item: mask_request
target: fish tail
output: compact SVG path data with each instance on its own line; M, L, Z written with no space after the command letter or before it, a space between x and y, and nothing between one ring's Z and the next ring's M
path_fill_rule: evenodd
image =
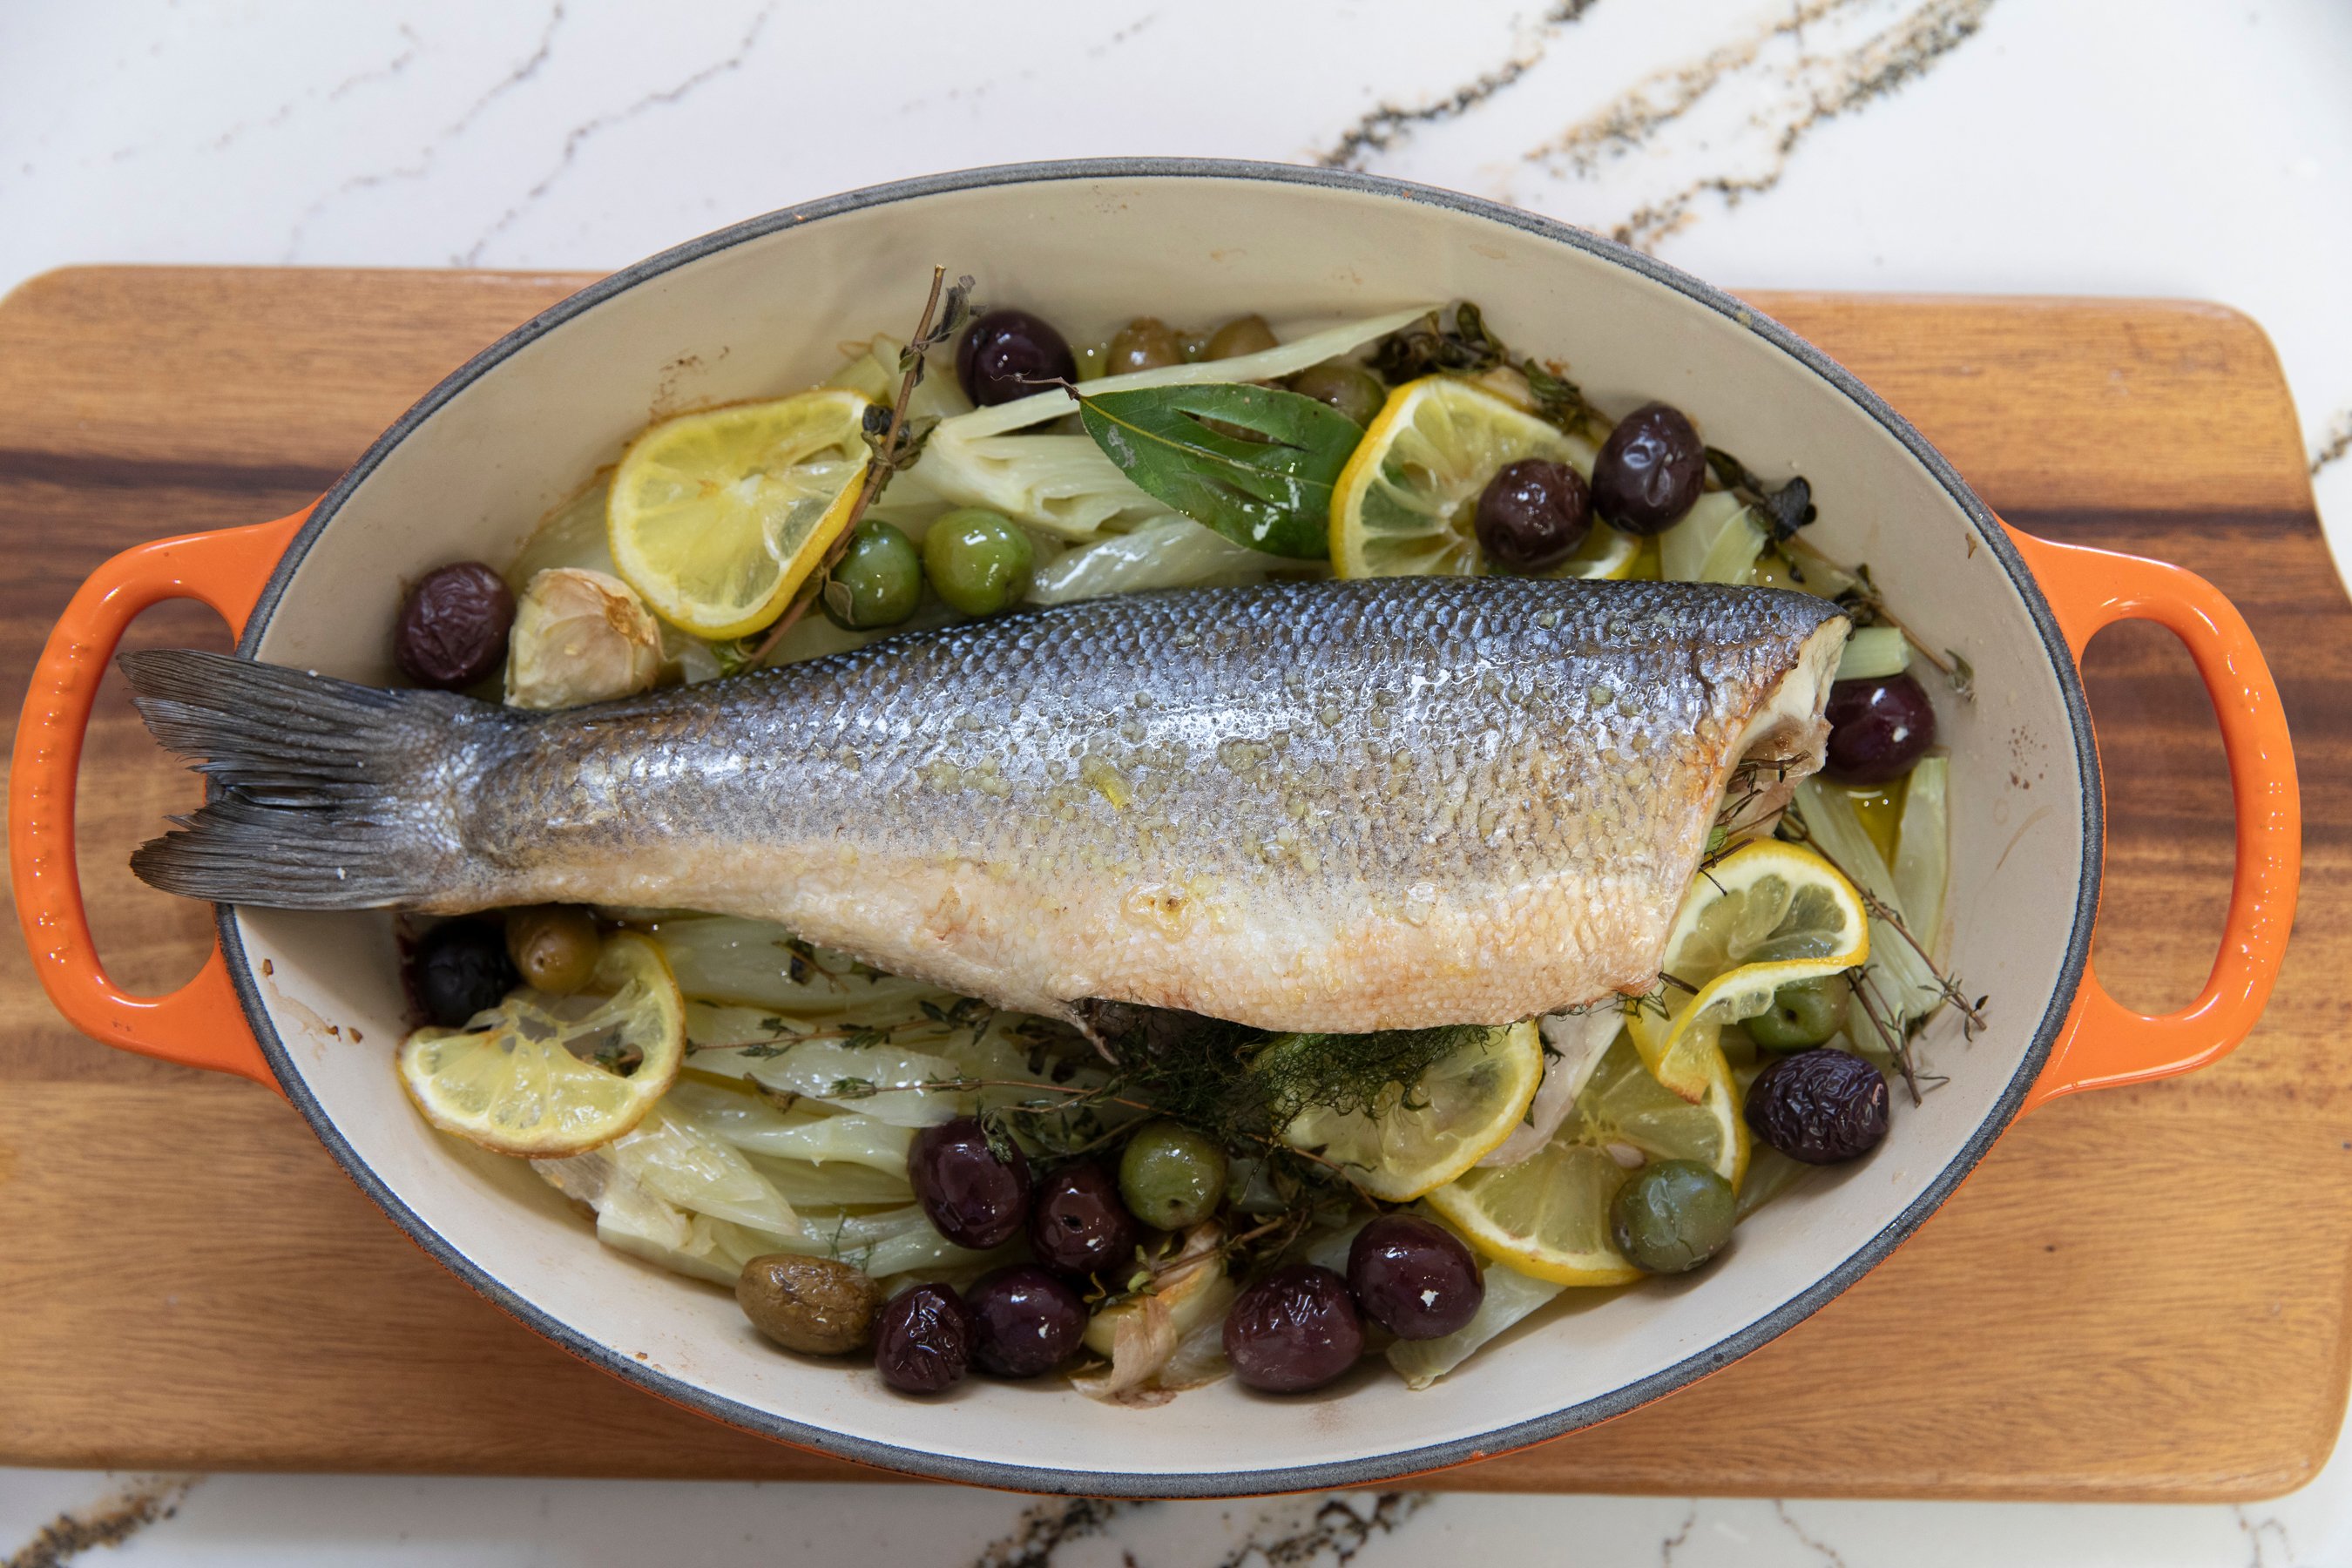
M453 694L421 690L382 690L301 671L193 649L126 653L118 662L135 693L134 704L159 743L192 759L215 785L205 805L132 853L131 867L142 881L165 892L213 901L322 910L435 906L464 891L447 763L483 722L497 722L498 710Z

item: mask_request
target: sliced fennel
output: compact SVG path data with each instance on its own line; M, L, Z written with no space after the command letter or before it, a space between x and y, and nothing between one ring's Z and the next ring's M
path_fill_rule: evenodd
M1795 803L1806 826L1820 849L1864 893L1889 910L1909 928L1911 917L1900 897L1892 870L1867 833L1844 792L1811 776L1798 784ZM1875 994L1895 1016L1886 1021L1899 1032L1909 1020L1927 1017L1941 1004L1941 988L1928 964L1913 946L1879 917L1870 919L1870 973ZM1858 1017L1855 1042L1875 1051L1881 1044Z
M1672 581L1748 584L1767 537L1753 511L1728 490L1704 493L1680 522L1659 536L1662 576Z
M663 1103L688 1111L703 1128L740 1151L773 1159L798 1161L816 1165L843 1162L903 1176L907 1169L914 1130L861 1114L804 1110L782 1111L751 1093L686 1081L674 1086Z
M1922 758L1914 767L1905 795L1893 872L1894 883L1908 928L1930 954L1938 954L1948 889L1949 859L1948 795L1949 759L1944 755L1932 755Z
M1485 1296L1471 1321L1454 1333L1429 1340L1394 1342L1386 1352L1391 1366L1415 1390L1424 1389L1455 1368L1484 1345L1558 1297L1566 1286L1524 1275L1499 1263L1488 1262L1484 1268Z
M1070 550L1035 574L1028 596L1033 604L1057 605L1114 594L1177 587L1236 584L1262 580L1272 569L1294 570L1312 563L1285 560L1238 543L1188 518L1171 514L1143 524L1132 532L1108 536Z
M848 956L802 943L788 928L770 922L728 916L692 916L661 919L646 931L660 948L683 994L703 1002L730 1002L795 1015L826 1016L870 1005L898 1006L913 1013L918 999L943 994L936 987L866 970Z
M1898 628L1891 626L1858 627L1849 634L1834 677L1836 680L1887 679L1904 672L1910 663L1911 648L1906 636Z
M673 1205L780 1237L796 1236L802 1229L792 1205L731 1146L667 1095L636 1129L609 1145L615 1165L652 1194Z

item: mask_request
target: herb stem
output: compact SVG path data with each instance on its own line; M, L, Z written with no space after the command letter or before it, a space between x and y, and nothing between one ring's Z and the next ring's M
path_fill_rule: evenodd
M911 342L918 346L912 361L903 372L888 426L879 451L869 459L863 484L839 533L810 574L803 587L747 659L747 668L760 668L780 640L801 620L822 591L825 579L847 551L864 515L896 471L895 460L903 438L908 405L922 368L920 345L929 338L945 280L944 265L935 265L929 294Z
M1881 1015L1872 997L1874 985L1866 965L1848 972L1854 996L1886 1046L1903 1076L1916 1106L1923 1102L1921 1092L1906 1044Z

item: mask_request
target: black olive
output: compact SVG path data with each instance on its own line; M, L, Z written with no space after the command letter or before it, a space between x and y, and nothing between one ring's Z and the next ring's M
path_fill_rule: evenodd
M1839 681L1832 686L1823 714L1832 728L1826 749L1824 773L1839 782L1859 784L1887 784L1907 773L1935 742L1937 727L1932 703L1916 679L1906 673L1885 678Z
M1749 1128L1769 1145L1802 1163L1831 1164L1856 1159L1878 1146L1888 1130L1891 1098L1885 1079L1876 1068L1860 1057L1829 1047L1817 1047L1780 1058L1768 1065L1749 1087L1744 1114Z
M1659 534L1686 515L1702 492L1706 468L1705 447L1686 416L1670 405L1654 402L1633 411L1614 426L1595 462L1591 483L1592 504L1602 519L1623 531L1641 535Z
M1487 559L1508 572L1532 574L1551 570L1568 560L1591 531L1590 489L1582 477L1566 465L1543 458L1526 458L1510 463L1496 472L1481 492L1475 511L1473 527Z
M921 1130L914 1138L908 1169L915 1194L933 1226L950 1242L980 1251L1001 1246L1020 1231L1028 1213L1031 1177L1026 1160L1017 1146L1008 1148L1009 1160L1000 1160L991 1148L984 1130L975 1118L966 1117Z
M513 595L499 574L479 562L461 562L436 568L417 582L404 599L396 623L394 642L394 662L404 674L421 686L454 690L472 685L501 668L515 612Z
M991 311L970 323L958 345L957 375L965 393L977 405L992 405L1046 390L1055 380L1076 381L1076 359L1062 334L1041 319L1026 311L1007 309Z
M970 1364L972 1333L970 1319L960 1297L951 1287L937 1283L914 1285L884 1304L877 1316L874 1331L876 1367L887 1384L902 1392L919 1394L937 1393L963 1379Z
M1361 1319L1344 1279L1330 1269L1303 1263L1283 1266L1242 1293L1231 1309L1223 1330L1223 1343L1236 1376L1248 1386L1276 1393L1301 1392L1321 1386L1346 1373L1361 1354L1364 1340Z
M411 956L411 984L416 1000L433 1024L450 1028L460 1027L478 1014L495 1006L521 979L509 954L502 927L487 920L461 919L443 922L420 937Z

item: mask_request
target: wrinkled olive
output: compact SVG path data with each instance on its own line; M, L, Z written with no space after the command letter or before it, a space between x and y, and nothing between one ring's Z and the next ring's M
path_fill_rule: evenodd
M962 1380L969 1367L972 1337L971 1322L961 1298L951 1287L942 1284L918 1284L886 1301L875 1320L875 1366L887 1384L901 1392L923 1394L937 1393Z
M1332 1270L1306 1263L1281 1267L1241 1294L1230 1310L1223 1329L1223 1344L1238 1379L1251 1387L1276 1393L1301 1392L1322 1386L1346 1373L1361 1354L1364 1340L1361 1318L1344 1279Z
M1633 411L1614 426L1596 459L1591 480L1592 502L1602 520L1638 536L1663 532L1687 514L1702 492L1706 469L1705 447L1687 417L1671 405L1654 402Z
M992 616L1016 604L1027 590L1034 563L1034 548L1026 533L1003 516L979 508L966 508L948 513L934 522L925 539L922 552L925 573L940 598L965 616Z
M870 518L862 521L819 595L819 604L830 622L845 630L870 630L897 625L909 618L920 604L923 578L920 554L904 533L886 521Z
M1480 493L1474 514L1474 528L1484 552L1495 564L1509 572L1530 574L1548 571L1568 561L1591 531L1590 494L1586 481L1574 468L1549 459L1530 458L1514 461L1499 469Z
M836 1259L778 1254L751 1258L737 1279L736 1295L740 1306L755 1329L787 1349L809 1354L847 1354L865 1347L873 1338L874 1322L883 1300L879 1286L860 1269Z
M500 927L487 920L462 919L445 921L422 935L412 954L410 974L415 998L433 1025L453 1028L462 1026L478 1014L494 1006L519 984L519 974L508 953Z
M1343 361L1329 361L1297 373L1289 379L1288 389L1324 403L1360 426L1369 426L1386 402L1387 391L1378 376L1364 368Z
M1223 1152L1205 1135L1169 1120L1150 1122L1131 1135L1119 1162L1119 1190L1126 1206L1144 1223L1164 1229L1179 1229L1200 1223L1213 1214L1226 1184L1227 1163Z
M1874 1065L1858 1056L1822 1047L1780 1058L1768 1065L1748 1088L1744 1113L1748 1125L1768 1144L1794 1159L1812 1164L1831 1164L1856 1159L1878 1146L1888 1130L1891 1099L1885 1079Z
M1278 346L1278 339L1262 316L1253 313L1231 321L1219 327L1208 339L1202 357L1211 361L1233 358L1265 351Z
M1790 982L1778 988L1767 1011L1744 1022L1746 1032L1757 1045L1777 1051L1795 1051L1822 1045L1844 1026L1848 992L1836 976Z
M1729 1240L1736 1220L1737 1199L1729 1184L1716 1171L1690 1160L1669 1160L1647 1164L1626 1180L1611 1205L1612 1236L1619 1251L1636 1267L1654 1274L1685 1273L1708 1260Z
M1165 367L1183 363L1184 357L1178 334L1157 318L1138 318L1112 336L1108 347L1104 374L1113 375Z
M596 968L602 940L591 915L577 905L544 905L509 910L506 917L505 933L508 953L525 983L538 990L567 995L586 984Z
M502 667L516 605L511 590L498 573L479 562L460 562L439 567L425 574L409 590L395 622L394 660L404 674L419 685L445 689L459 689L481 680Z
M1076 381L1076 360L1062 334L1041 319L1026 311L1008 309L991 311L972 321L959 342L956 363L960 384L974 404L985 406L1011 401L1047 389L1055 379Z

